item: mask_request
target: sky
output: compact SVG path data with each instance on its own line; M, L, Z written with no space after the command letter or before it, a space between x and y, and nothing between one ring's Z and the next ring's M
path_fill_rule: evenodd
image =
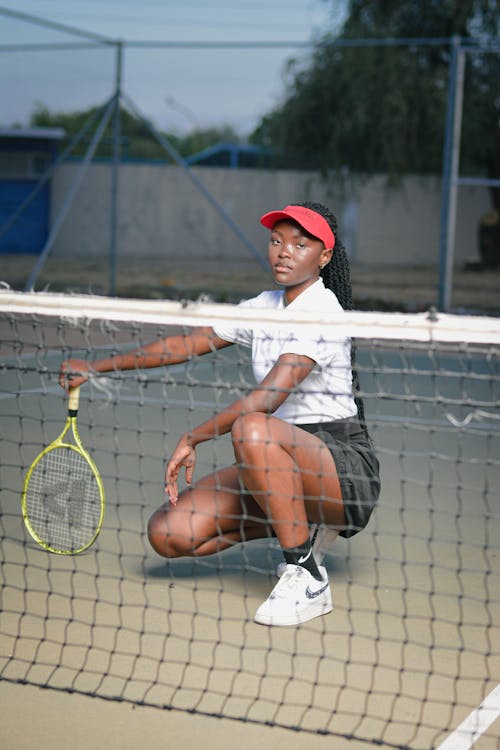
M339 9L335 17L332 8L341 9L346 4L340 0L146 0L14 0L4 3L0 1L0 10L8 9L125 42L151 41L229 43L245 42L274 43L269 47L254 49L150 49L124 46L122 74L123 91L132 99L137 108L161 130L184 133L194 128L230 125L243 137L251 132L263 116L280 103L285 93L286 63L291 57L305 62L311 48L306 45L327 31L337 32L343 20ZM97 49L79 49L85 39L10 17L0 12L0 126L27 125L35 107L42 105L55 112L69 112L104 103L114 92L116 60L115 48L104 45ZM72 49L27 51L17 45L70 43Z

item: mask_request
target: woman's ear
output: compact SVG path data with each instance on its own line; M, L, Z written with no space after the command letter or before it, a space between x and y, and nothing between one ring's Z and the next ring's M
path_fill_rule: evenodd
M333 251L332 249L327 249L325 248L322 252L320 258L320 268L322 269L328 264L332 257Z

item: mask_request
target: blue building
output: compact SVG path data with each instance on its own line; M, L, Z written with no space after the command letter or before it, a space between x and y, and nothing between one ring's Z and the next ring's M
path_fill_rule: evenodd
M25 208L17 220L7 232L1 231L23 203L32 193L39 183L40 179L57 157L60 142L66 134L62 128L41 128L13 129L0 129L0 253L39 253L45 244L50 228L50 181L47 181Z

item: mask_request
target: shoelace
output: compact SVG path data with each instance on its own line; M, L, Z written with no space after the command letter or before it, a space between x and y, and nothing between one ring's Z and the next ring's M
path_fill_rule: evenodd
M304 569L297 565L293 571L288 569L283 575L275 588L273 592L273 596L286 596L285 588L292 591L297 588L304 574Z

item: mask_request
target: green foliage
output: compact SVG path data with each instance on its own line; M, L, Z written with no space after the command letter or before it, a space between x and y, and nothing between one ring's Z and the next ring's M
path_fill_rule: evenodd
M120 122L122 158L144 160L168 160L170 159L144 122L129 113L124 107L120 108ZM172 133L161 133L180 154L187 157L221 141L239 142L239 138L233 129L228 126L218 128L197 129L183 136ZM62 127L66 133L66 143L84 127L97 111L96 106L85 111L65 112L50 112L44 105L39 103L30 117L31 126L48 127ZM113 124L111 120L106 129L96 152L96 158L111 159L113 144ZM83 156L93 135L92 130L73 151L74 156Z
M353 172L368 174L385 173L395 182L403 173L437 173L441 172L450 53L449 44L431 45L424 43L400 46L346 46L349 40L439 38L447 39L456 34L467 40L498 40L499 9L497 0L379 0L350 0L346 20L339 36L322 36L309 59L289 61L289 81L283 102L263 119L250 138L253 143L272 148L281 153L288 167L318 169L328 173L346 167ZM494 155L500 147L498 123L500 114L499 51L468 56L464 114L463 160L468 170L478 174L490 172ZM329 0L334 12L340 3Z

